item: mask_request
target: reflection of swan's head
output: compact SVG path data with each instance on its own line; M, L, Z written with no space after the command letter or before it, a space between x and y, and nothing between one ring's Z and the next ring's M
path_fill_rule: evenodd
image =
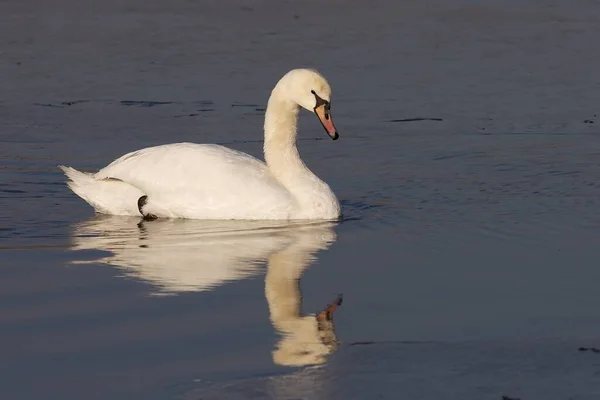
M325 78L318 71L311 69L294 69L282 77L273 90L273 94L276 99L294 103L316 114L325 129L331 138L335 140L339 137L331 117L330 105L331 101L331 87Z
M341 296L317 315L309 315L295 319L295 321L287 321L288 333L284 334L273 353L273 359L276 364L290 366L300 366L321 364L327 361L327 358L337 350L339 342L334 328L333 319L333 314L335 310L341 303ZM283 321L279 321L280 329L283 325Z
M322 364L326 362L328 357L335 349L335 348L318 340L320 335L317 326L317 322L314 316L305 316L297 321L296 331L289 335L283 335L273 353L273 359L276 364L286 366L301 366Z

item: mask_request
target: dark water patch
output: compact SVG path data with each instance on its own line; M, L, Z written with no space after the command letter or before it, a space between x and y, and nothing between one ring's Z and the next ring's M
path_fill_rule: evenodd
M174 102L162 101L144 101L126 100L122 100L119 104L126 106L132 106L139 107L148 108L156 106L174 104Z
M342 217L342 222L348 222L357 221L370 220L369 223L378 219L368 215L368 214L376 210L385 206L387 204L381 203L368 203L359 201L347 200L341 200L340 203L342 207L343 216Z
M37 140L39 139L34 140L30 139L26 139L6 138L0 138L0 143L16 143L29 144L33 143L38 144L55 143L55 141L54 140L46 139L47 140L41 139Z
M595 123L596 117L597 119L597 114L594 114L592 118L590 119L585 119L583 122L587 124L591 124Z
M397 341L358 341L352 342L347 344L347 346L354 346L377 345L416 345L421 344L425 345L432 344L439 344L443 342L431 341L426 341L404 340L399 340Z
M175 115L174 118L190 117L194 117L200 115L197 113L189 113L191 114L179 115Z
M495 134L497 134L513 136L525 136L529 135L534 136L532 135L547 136L569 136L576 135L572 132L559 132L537 131L515 131L513 132L499 132ZM583 133L578 133L578 135L586 135Z
M360 341L358 342L349 343L349 346L368 345L371 345L377 343L373 341Z
M241 103L235 102L231 104L231 107L247 107L256 108L260 106L257 104Z
M192 104L197 104L205 106L212 105L214 104L214 102L210 100L200 100L198 101L192 101Z
M90 102L92 100L77 100L73 101L65 101L60 104L67 106L71 106L77 104Z
M64 183L60 181L24 181L20 183L23 184L40 185L51 186L63 186Z
M90 102L93 100L75 100L73 101L63 101L59 103L34 103L34 105L38 106L56 108L63 108L78 104Z
M566 175L576 175L580 173L581 171L576 170L574 171L566 171L556 170L552 170L547 172L548 174L557 176Z
M8 246L0 245L0 250L4 251L25 250L32 250L36 251L38 250L59 249L68 249L72 247L71 245L67 244L50 244L46 245L42 244L38 244L34 245L22 245Z
M5 198L3 199L9 198L28 199L39 199L47 197L43 195L39 195L21 196L16 197L14 196L1 196L0 194L0 198ZM25 193L24 191L23 193Z
M395 122L393 123L402 122L409 122L428 121L435 121L439 122L444 120L441 118L437 118L419 117L413 117L415 118L397 119L393 119L386 122Z
M2 189L4 190L0 190L0 193L4 193L17 194L27 193L26 191L15 189Z
M439 155L432 158L433 161L437 161L448 160L457 158L458 159L469 159L482 158L488 155L484 152L479 152L477 151L473 152L461 151L451 153Z
M600 348L590 347L581 347L577 350L580 352L589 352L587 351L594 353L600 353Z
M386 204L371 204L359 201L347 200L341 200L340 202L342 206L351 208L357 210L368 210L376 208L382 207Z
M502 163L498 163L500 164L496 164L492 165L492 168L496 171L513 171L518 168L514 165Z
M580 137L591 136L595 137L598 135L594 132L580 132L558 131L551 131L547 129L536 131L508 131L503 129L501 130L492 130L494 128L487 127L491 130L486 130L485 128L475 128L477 129L481 129L481 131L475 131L468 133L470 134L484 136L528 136L537 137L535 136L544 137L561 137L566 136L573 137L582 136Z
M225 146L235 144L240 144L259 143L263 143L265 139L255 139L251 140L244 140L222 141L216 142L214 143L220 145ZM327 139L327 138L320 137L316 137L314 138L298 138L297 141L319 141Z
M65 108L65 106L63 105L54 104L50 103L32 103L36 106L46 107L55 108Z

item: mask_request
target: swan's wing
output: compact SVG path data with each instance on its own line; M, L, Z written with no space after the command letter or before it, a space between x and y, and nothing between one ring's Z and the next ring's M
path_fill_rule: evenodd
M95 174L96 179L117 178L134 186L148 195L148 204L157 216L222 219L231 218L281 218L281 213L290 213L293 201L287 190L273 177L265 164L250 155L218 145L210 145L186 143L179 143L142 149L123 156Z

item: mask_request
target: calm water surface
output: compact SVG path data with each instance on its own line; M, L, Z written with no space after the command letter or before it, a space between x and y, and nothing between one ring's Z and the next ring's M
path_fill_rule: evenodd
M599 234L600 217L599 58L600 8L593 1L484 1L324 2L110 1L82 3L69 0L0 2L0 399L293 399L401 398L406 399L597 399L600 395L600 354L578 348L600 347ZM327 76L334 90L332 110L341 139L329 141L314 117L302 112L299 147L306 164L336 190L346 218L338 224L282 224L186 221L156 221L138 226L139 219L95 216L91 208L67 189L57 164L93 171L127 152L147 146L183 141L223 144L261 157L263 110L272 86L289 68L314 66ZM345 297L331 324L314 317L340 293Z

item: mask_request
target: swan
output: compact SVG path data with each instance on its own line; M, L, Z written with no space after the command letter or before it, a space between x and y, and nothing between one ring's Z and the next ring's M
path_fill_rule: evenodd
M58 166L67 175L69 188L93 207L97 213L134 216L141 215L144 219L171 218L228 220L338 220L341 216L341 206L331 188L311 171L300 158L296 144L298 115L300 107L315 113L330 138L336 141L339 136L331 116L331 89L326 79L316 70L303 68L289 71L276 84L269 98L264 121L264 162L242 152L214 144L176 143L146 148L123 155L96 173L85 173L63 165Z

